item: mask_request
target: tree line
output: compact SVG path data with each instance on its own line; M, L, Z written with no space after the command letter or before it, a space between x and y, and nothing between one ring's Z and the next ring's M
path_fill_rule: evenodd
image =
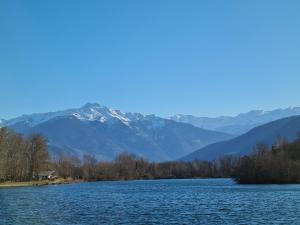
M249 156L245 156L240 158L234 168L233 172L231 176L239 183L244 184L275 184L300 183L300 134L298 139L290 143L283 139L279 140L277 144L272 146L271 148L263 144L258 144L253 154Z
M33 179L33 177L37 176L39 172L47 168L49 164L48 159L48 152L46 140L40 135L36 134L30 137L26 138L18 134L13 133L9 129L5 128L1 128L0 131L0 181L27 181Z
M214 162L204 161L182 162L173 161L167 162L151 162L141 157L128 153L121 153L115 157L113 161L98 161L93 155L84 155L81 160L77 157L68 155L61 155L50 161L47 146L47 141L41 135L37 134L28 137L24 137L19 134L14 133L6 128L0 128L0 182L7 181L28 181L36 179L40 172L47 170L54 170L59 177L77 179L81 179L89 181L112 180L154 179L191 178L207 178L228 177L232 169L233 160L224 158Z
M49 161L49 157L46 140L40 135L36 134L26 138L18 134L12 132L6 128L0 128L0 181L29 181L36 178L41 171L50 170L54 170L59 177L77 179L82 179L88 181L117 180L156 179L211 178L223 178L232 177L236 182L248 184L267 183L300 183L300 137L295 141L290 143L282 139L270 149L265 145L259 143L256 147L253 154L241 157L227 155L213 161L201 161L197 160L190 162L181 161L159 162L151 162L141 157L128 153L121 153L115 157L113 161L98 161L93 155L84 155L81 160L77 157L68 155L61 155Z
M218 160L210 162L211 161L202 161L184 162L180 161L160 162L150 162L141 157L126 152L118 154L113 161L97 161L95 157L88 155L84 155L82 162L77 157L61 156L53 165L60 176L66 178L71 177L74 179L82 179L90 181L117 180L156 179L172 179L195 178L215 178L228 177L232 172L233 165L235 162L235 157L224 157Z

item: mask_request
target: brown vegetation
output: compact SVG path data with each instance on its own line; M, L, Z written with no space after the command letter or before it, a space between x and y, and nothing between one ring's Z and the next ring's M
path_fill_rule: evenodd
M31 180L41 171L47 167L48 163L48 156L47 145L45 140L42 136L38 135L34 135L29 138L25 138L20 135L13 133L6 128L1 128L0 131L0 182L7 181L27 181Z
M264 145L257 145L255 152L252 155L239 158L232 156L226 156L214 161L201 161L185 162L181 161L159 162L150 162L143 158L129 153L121 153L112 161L97 161L95 157L90 155L85 155L82 160L73 156L61 156L55 161L49 162L48 157L48 152L45 139L39 135L34 135L29 138L25 138L17 134L13 133L6 128L0 128L0 182L11 181L17 182L35 180L42 170L54 170L60 178L66 179L91 181L110 180L156 179L191 178L211 178L232 177L239 183L245 183L249 184L260 183L300 183L300 138L292 143L282 140L275 146L270 149Z
M273 184L296 183L300 183L300 137L295 141L289 144L286 140L281 139L276 146L273 146L271 150L266 146L262 144L257 145L255 152L251 155L242 157L238 162L234 169L233 176L238 183L247 184Z
M230 164L234 161L230 158L230 160L224 159L213 162L193 161L195 162L164 162L158 163L150 162L142 158L132 154L126 153L120 153L112 162L102 161L98 162L93 156L84 155L83 163L78 163L80 160L69 157L63 156L58 161L58 163L53 164L59 172L59 174L65 177L71 177L75 179L82 178L89 181L110 180L123 180L146 179L167 179L176 178L180 179L185 178L209 178L228 177L232 167Z

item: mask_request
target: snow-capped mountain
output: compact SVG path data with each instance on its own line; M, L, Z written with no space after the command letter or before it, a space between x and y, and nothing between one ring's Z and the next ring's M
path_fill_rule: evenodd
M1 128L4 122L4 120L2 119L0 119L0 128Z
M275 144L281 139L285 139L289 141L293 141L299 137L300 127L300 116L293 116L273 121L269 123L256 127L252 129L248 132L235 138L229 140L223 141L206 146L182 158L184 160L192 161L197 159L198 160L211 160L216 159L224 155L246 155L252 153L254 148L257 143L261 143L265 144L270 147Z
M128 125L130 120L127 115L118 110L115 110L111 108L108 108L97 103L88 103L82 107L78 109L72 109L61 111L45 113L39 113L28 115L23 115L19 117L6 121L5 125L10 126L19 123L23 123L31 127L35 126L57 117L62 117L73 116L82 121L98 121L102 123L106 122L111 123L118 121ZM135 118L130 113L130 118ZM138 114L135 116L138 117Z
M248 131L257 126L290 116L300 115L300 107L291 107L284 109L277 109L272 111L254 110L247 113L243 113L238 115L234 117L227 116L223 116L214 118L204 117L198 117L190 115L185 115L179 114L171 117L170 119L175 120L173 121L188 123L201 128L206 129L222 132L228 133L234 135L239 135L244 133Z
M176 159L188 154L195 150L215 142L231 138L231 135L219 132L206 130L196 127L192 125L158 117L154 115L144 115L137 113L124 113L119 110L112 109L95 103L89 103L80 108L54 112L25 115L9 120L5 121L3 125L9 127L15 131L27 135L35 133L40 133L46 137L48 141L49 148L53 155L60 154L69 154L79 156L86 154L92 154L101 159L111 159L117 154L124 151L131 152L149 159L159 161Z

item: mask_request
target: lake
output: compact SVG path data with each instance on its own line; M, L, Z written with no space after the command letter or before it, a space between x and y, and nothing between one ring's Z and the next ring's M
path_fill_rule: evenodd
M144 224L300 224L300 185L239 185L228 179L189 179L185 180L160 180L138 181L99 182L52 186L0 189L0 224L18 224L22 225L29 224Z

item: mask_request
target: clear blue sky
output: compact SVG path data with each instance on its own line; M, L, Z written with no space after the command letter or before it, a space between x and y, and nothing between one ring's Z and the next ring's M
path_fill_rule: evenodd
M42 1L18 0L0 0L0 118L9 118L26 113L51 111L73 107L78 107L88 102L96 102L126 111L149 113L165 116L177 113L182 113L208 116L225 115L232 115L252 109L272 109L280 107L299 106L300 92L300 1L256 0L246 1L150 0L89 1L53 0Z

